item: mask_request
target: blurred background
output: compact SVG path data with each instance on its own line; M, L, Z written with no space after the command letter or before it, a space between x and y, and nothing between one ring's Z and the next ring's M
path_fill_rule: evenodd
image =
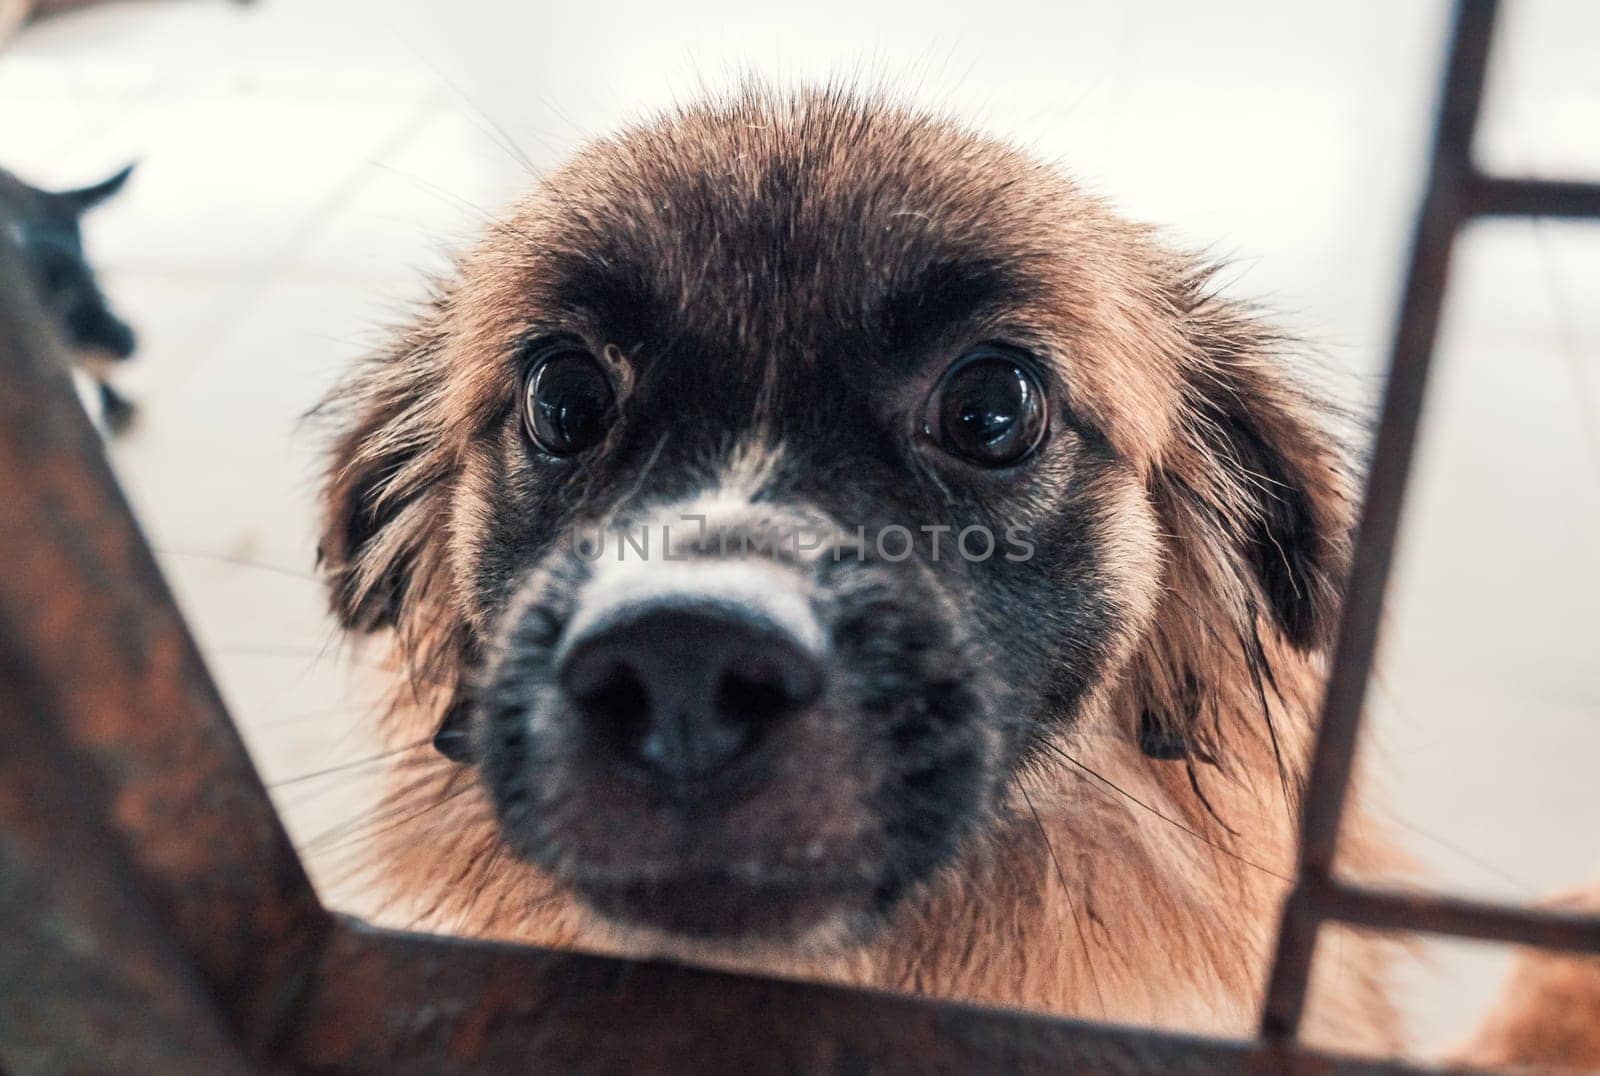
M0 47L0 165L43 187L86 184L137 158L128 189L86 220L87 249L113 305L140 334L140 352L115 378L143 413L110 453L315 879L335 905L371 912L339 870L359 841L379 769L366 731L370 658L339 649L311 571L318 434L300 420L340 371L421 293L421 279L496 210L582 141L646 112L752 74L783 84L835 77L881 86L1022 143L1182 242L1230 260L1230 291L1262 300L1317 349L1341 393L1367 410L1377 398L1399 276L1422 173L1447 7L1440 1L1285 4L1264 0L945 4L808 2L795 8L704 0L684 5L540 5L412 0L148 0L91 6L25 26ZM1600 872L1600 301L1600 227L1512 221L1477 227L1459 249L1371 709L1369 741L1391 817L1434 888L1483 897L1528 901ZM1600 6L1580 0L1513 1L1496 47L1480 156L1497 169L1570 178L1600 176ZM1461 943L1434 947L1408 978L1408 997L1424 1042L1447 1041L1471 1024L1504 970L1502 951Z

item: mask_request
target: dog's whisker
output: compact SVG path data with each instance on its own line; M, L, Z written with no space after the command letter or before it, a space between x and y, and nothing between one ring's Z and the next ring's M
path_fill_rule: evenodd
M413 811L389 816L387 820L374 820L370 825L339 840L308 851L311 856L320 856L347 849L359 842L366 842L407 825L443 807L462 796L473 791L475 786L468 785L440 797Z
M1560 344L1572 391L1571 396L1595 481L1600 482L1600 394L1596 392L1579 329L1572 296L1563 279L1550 238L1550 221L1534 217L1530 222L1546 287L1555 315Z
M435 812L468 795L479 792L479 787L475 781L469 780L455 782L456 787L442 793L434 799L406 817L397 819L380 828L366 831L359 835L359 840L369 840L405 826L410 822Z
M166 558L205 561L233 567L268 573L279 577L290 578L320 586L324 582L313 573L275 564L247 559L229 554L159 545L152 547L152 552L159 558Z
M1257 871L1286 882L1293 881L1289 876L1257 862L1214 840L1180 820L1172 817L1108 779L1067 752L1059 745L1047 739L1040 737L1033 740L1035 744L1047 750L1088 776L1100 785L1164 822L1217 851Z
M207 653L214 658L231 659L237 658L270 660L305 661L308 670L323 662L335 662L341 665L388 674L396 672L396 666L379 661L359 660L349 656L330 653L327 648L305 649L284 646L222 645L208 648ZM408 678L416 682L418 695L423 694L422 687L449 688L455 686L456 680L415 668L407 671Z
M1077 901L1073 899L1072 891L1059 859L1043 823L1023 783L1019 781L1018 786L1048 853L1077 933L1080 948L1093 988L1102 1018L1109 1014L1101 989L1094 963L1094 956L1080 915Z
M443 201L470 212L493 231L529 242L535 242L534 237L515 228L501 217L447 189L419 176L380 162L376 167L411 183L419 189L433 195Z
M340 763L320 769L269 782L266 786L269 792L329 776L342 774L354 769L372 765L421 748L432 746L432 737L363 758Z
M1535 898L1540 895L1535 888L1503 868L1479 856L1467 849L1427 829L1391 813L1388 821L1430 842L1514 888L1527 898Z
M350 722L353 728L371 717L373 708L369 704L352 702L344 705L314 708L281 715L263 720L252 722L254 726L264 728L274 728L298 724L311 721L325 721L342 718Z
M416 807L419 800L425 808L439 802L438 787L441 783L440 772L434 772L393 788L382 802L328 828L303 844L301 850L309 854L319 854L329 842L335 842L362 829L402 815ZM454 775L454 771L443 779L447 791Z

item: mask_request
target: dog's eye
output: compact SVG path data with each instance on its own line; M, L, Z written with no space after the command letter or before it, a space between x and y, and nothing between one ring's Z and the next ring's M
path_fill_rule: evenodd
M967 353L946 372L929 402L923 430L946 451L983 466L1000 467L1016 463L1027 457L1043 439L1048 424L1044 393L1036 377L1014 355L999 347L984 346Z
M593 446L601 440L613 410L614 398L609 379L597 360L587 352L575 347L564 346L547 352L535 363L527 379L524 406L524 423L529 435L541 449L555 456L571 455Z

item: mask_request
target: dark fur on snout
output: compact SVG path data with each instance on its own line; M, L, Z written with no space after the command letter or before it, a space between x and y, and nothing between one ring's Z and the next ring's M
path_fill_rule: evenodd
M1295 378L1291 348L1247 309L1213 293L1209 265L1170 250L1044 165L948 122L841 93L747 94L676 113L588 147L492 229L391 347L359 367L328 407L338 419L321 552L337 615L350 630L392 630L407 683L392 717L398 743L436 732L454 757L398 779L396 797L424 820L382 847L389 890L481 932L616 947L641 920L670 952L711 935L800 960L814 973L970 997L1196 1025L1202 1010L1240 1028L1253 1010L1261 950L1293 851L1292 817L1348 544L1350 472L1321 405ZM571 551L574 533L617 529L709 498L729 509L718 528L800 517L871 535L891 526L1025 532L1031 556L955 557L775 557L776 585L803 593L830 640L824 699L789 723L740 794L694 804L623 785L596 767L551 668L592 567ZM978 347L1002 349L1046 394L1049 429L1031 457L988 469L954 457L926 433L925 407L946 373ZM564 459L531 446L521 411L525 378L553 339L602 362L617 403L599 445ZM1371 953L1332 1012L1362 1011L1375 1035L1393 1030Z

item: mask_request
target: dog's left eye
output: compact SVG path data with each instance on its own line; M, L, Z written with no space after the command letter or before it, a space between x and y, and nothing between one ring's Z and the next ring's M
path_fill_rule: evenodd
M946 451L984 467L1002 467L1020 462L1034 451L1043 438L1048 426L1044 391L1033 372L1008 350L989 344L967 353L946 371L929 402L923 431Z
M529 435L540 448L552 455L567 456L591 447L601 440L613 412L614 396L609 379L597 360L588 352L574 346L563 346L547 352L536 361L527 378L524 405L524 423Z

